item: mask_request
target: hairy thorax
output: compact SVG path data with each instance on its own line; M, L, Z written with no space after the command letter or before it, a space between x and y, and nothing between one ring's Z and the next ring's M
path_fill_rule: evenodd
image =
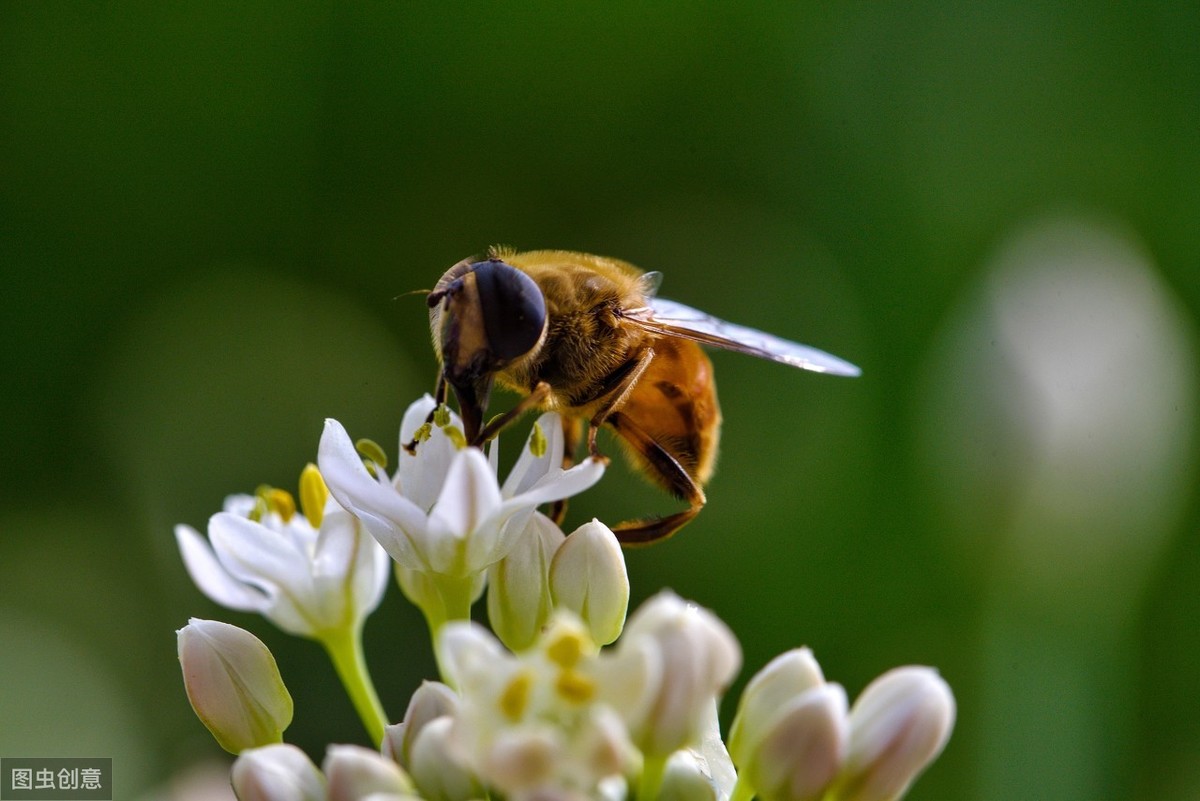
M621 310L639 305L644 300L625 274L607 275L596 271L557 264L550 268L536 264L520 265L539 285L547 302L547 332L541 347L497 377L502 383L519 392L527 393L540 382L547 382L552 390L548 407L581 412L603 397L614 376L640 357L649 339L648 334L622 319Z

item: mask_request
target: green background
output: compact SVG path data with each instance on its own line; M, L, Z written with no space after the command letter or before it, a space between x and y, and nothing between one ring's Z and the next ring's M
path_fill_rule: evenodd
M627 556L636 601L666 586L715 610L739 635L746 657L739 684L779 651L805 643L852 696L883 670L906 662L936 665L956 691L960 719L947 751L910 794L915 799L1191 799L1200 797L1200 513L1196 489L1196 320L1200 297L1200 6L1177 2L1043 3L521 4L6 2L0 5L0 376L0 755L113 757L119 798L164 797L170 775L218 754L181 691L173 634L191 615L229 620L254 631L273 648L298 707L290 738L319 757L326 742L364 739L316 645L287 639L262 619L215 608L189 582L174 549L173 524L202 526L227 493L294 484L328 416L392 448L402 409L432 385L435 370L420 296L452 262L497 243L603 252L665 273L662 295L829 350L864 367L860 380L821 377L730 354L714 354L727 425L707 510L677 539ZM420 618L393 587L367 629L367 653L392 718L433 668ZM573 502L570 525L674 509L617 462L600 486Z

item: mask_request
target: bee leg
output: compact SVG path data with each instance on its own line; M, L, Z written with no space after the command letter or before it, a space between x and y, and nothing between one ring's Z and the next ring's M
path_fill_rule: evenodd
M655 480L663 485L677 497L689 503L689 509L659 518L625 521L612 528L618 539L624 547L636 547L656 543L673 535L697 515L706 503L706 497L699 484L665 447L627 417L616 411L606 421L643 461Z
M429 425L433 422L437 409L446 403L448 391L448 386L443 372L439 372L434 394L435 406L429 413L425 421L425 425ZM411 441L403 445L404 449L411 455L415 455L418 440L415 436Z
M653 348L647 347L636 362L628 362L612 374L609 379L612 383L602 389L597 397L607 397L606 401L590 420L587 443L590 456L608 463L608 458L599 452L597 440L598 430L613 414L617 412L646 370L649 366L655 354Z
M531 409L537 407L544 402L549 395L551 390L550 385L545 382L540 382L530 394L522 399L510 409L494 418L485 425L470 444L477 447L489 441Z
M582 439L582 422L580 418L563 416L562 421L562 427L564 435L564 449L562 461L563 470L568 470L574 465L576 452ZM557 525L561 525L565 519L568 503L566 498L551 503L547 515Z

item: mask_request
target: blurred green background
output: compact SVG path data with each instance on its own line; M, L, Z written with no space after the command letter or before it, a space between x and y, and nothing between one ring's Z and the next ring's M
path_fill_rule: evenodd
M181 691L173 631L194 614L250 627L273 648L298 706L290 738L319 757L326 742L364 739L317 646L285 637L261 619L214 608L189 582L174 549L173 523L202 526L227 493L294 484L328 416L393 447L402 409L432 386L435 370L421 297L448 265L493 243L597 251L666 273L662 295L829 350L864 367L860 380L824 378L729 354L714 354L726 422L721 463L704 513L675 540L628 556L636 601L666 586L715 610L738 633L746 653L741 682L779 651L805 643L852 696L881 671L905 662L937 665L958 694L959 723L945 755L915 786L911 799L1200 799L1200 506L1196 490L1197 319L1200 298L1200 5L1173 2L1073 3L1035 3L521 4L6 2L0 5L0 263L3 273L0 517L0 756L114 756L119 798L184 798L170 777L220 756ZM393 587L367 630L367 654L392 717L433 667L421 619ZM572 506L571 525L675 508L620 465Z

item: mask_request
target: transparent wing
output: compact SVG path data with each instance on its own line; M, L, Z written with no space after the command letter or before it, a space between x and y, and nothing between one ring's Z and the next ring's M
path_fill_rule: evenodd
M857 366L818 349L794 342L751 328L727 322L689 306L662 298L649 297L645 307L625 311L626 318L645 329L659 334L693 340L702 344L742 353L812 371L843 376L858 376L861 372Z

